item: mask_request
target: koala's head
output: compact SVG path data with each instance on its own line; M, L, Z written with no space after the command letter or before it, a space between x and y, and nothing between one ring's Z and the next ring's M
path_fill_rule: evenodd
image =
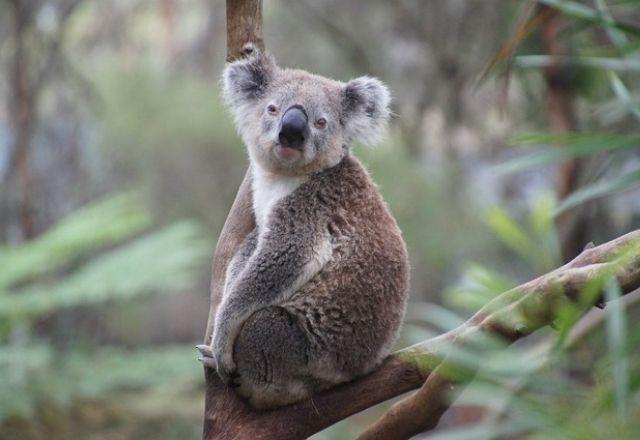
M353 142L374 143L384 135L390 113L389 109L390 97L386 86L375 78L363 77L344 83L298 70L279 68L271 56L255 51L251 57L228 64L223 75L223 90L225 99L233 114L239 132L248 148L251 159L270 171L290 175L309 174L332 166L340 162Z

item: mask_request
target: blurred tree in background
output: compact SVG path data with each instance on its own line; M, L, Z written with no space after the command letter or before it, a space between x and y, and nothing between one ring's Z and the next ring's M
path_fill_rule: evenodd
M192 345L202 338L208 309L208 259L245 168L245 152L218 95L218 75L224 61L224 3L217 0L8 0L0 3L0 249L0 438L199 438L203 380ZM388 142L374 149L355 148L374 176L406 235L413 265L410 309L402 345L446 329L504 289L557 266L566 253L567 227L583 240L604 241L640 225L640 195L631 189L640 185L638 120L640 116L640 2L633 0L536 1L448 0L340 1L265 1L265 40L280 62L344 80L365 73L383 78L393 91L396 116ZM575 341L550 334L496 357L449 415L436 436L468 439L536 433L543 438L633 438L637 432L639 362L635 354L640 330L634 323L635 301L626 299L593 316L593 326ZM321 438L351 438L383 410L376 407L317 435ZM571 123L560 130L552 118L564 118ZM559 220L562 213L573 212L571 221Z

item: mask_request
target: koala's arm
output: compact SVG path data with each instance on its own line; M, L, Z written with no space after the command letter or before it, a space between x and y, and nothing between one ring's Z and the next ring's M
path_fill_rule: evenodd
M255 251L258 239L258 231L257 227L250 232L242 243L234 256L229 263L226 273L223 290L223 294L229 290L229 286L233 284L238 278L238 277Z
M233 344L245 320L258 310L281 302L290 296L318 273L331 258L332 248L328 234L311 231L306 228L285 235L268 233L258 239L257 248L237 275L226 286L222 302L216 315L212 345L213 352L218 372L226 381L236 368L233 359Z

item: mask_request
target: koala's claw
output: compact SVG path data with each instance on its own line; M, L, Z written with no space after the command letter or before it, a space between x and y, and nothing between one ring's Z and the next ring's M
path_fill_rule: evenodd
M206 367L216 369L220 377L225 384L233 388L236 388L240 386L239 380L240 376L239 372L235 369L231 370L227 370L224 366L218 364L216 360L211 346L203 344L201 345L197 345L196 348L202 355L197 359Z
M213 352L211 346L204 344L200 344L202 345L196 345L195 348L200 352L203 357L206 357L213 358Z
M200 352L201 356L198 357L198 361L202 362L203 365L208 368L217 369L216 362L213 356L212 350L210 346L202 344L203 345L196 345L196 349Z

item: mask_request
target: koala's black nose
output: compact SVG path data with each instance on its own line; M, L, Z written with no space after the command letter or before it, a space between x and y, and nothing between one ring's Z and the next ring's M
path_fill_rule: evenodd
M302 107L298 106L292 106L283 114L279 136L279 140L282 145L293 148L300 148L303 146L308 130L308 118L306 113Z

